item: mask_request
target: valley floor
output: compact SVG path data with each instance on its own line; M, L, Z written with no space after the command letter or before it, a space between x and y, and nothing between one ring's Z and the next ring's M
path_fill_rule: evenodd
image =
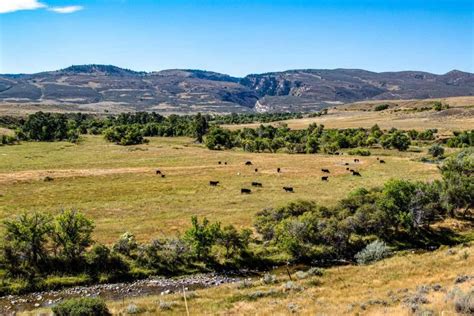
M425 181L440 178L436 165L419 162L419 158L426 156L426 148L414 148L414 151L401 153L393 150L374 149L369 157L323 155L298 155L243 152L239 150L223 151L211 151L187 138L151 138L150 144L125 147L108 143L100 136L86 136L78 145L64 142L41 143L35 142L24 142L18 145L0 147L0 220L10 218L22 212L35 210L57 214L61 209L77 209L96 222L95 239L103 243L112 243L126 231L133 232L141 242L155 237L182 232L189 227L191 215L204 216L224 224L231 223L240 227L251 227L254 213L269 207L277 207L298 199L313 200L323 205L331 205L354 189L362 186L368 188L381 185L391 178ZM330 168L329 182L321 182L321 168ZM363 177L354 177L347 171L348 167L359 170ZM240 188L251 188L252 194L243 196L240 192ZM295 193L284 193L282 186L293 186ZM262 188L252 188L252 181L257 181L263 184ZM208 186L211 180L221 181L218 187ZM154 173L158 168L167 176L162 178ZM384 157L386 164L379 164L375 157ZM244 166L246 160L252 160L253 166ZM359 158L361 163L354 163L353 158ZM275 170L279 167L283 170L280 174Z

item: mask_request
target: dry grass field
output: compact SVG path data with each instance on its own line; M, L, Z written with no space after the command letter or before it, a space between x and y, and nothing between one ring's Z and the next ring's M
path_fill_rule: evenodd
M431 128L438 128L441 134L445 134L452 135L452 131L463 130L468 130L474 128L474 97L452 97L454 98L418 100L397 100L361 102L346 105L338 106L329 110L328 115L324 115L320 117L288 120L282 122L286 123L291 129L301 129L305 128L312 123L322 124L328 128L356 128L360 127L369 128L376 123L383 129L389 129L393 127L406 130L410 129L423 130ZM440 111L433 110L418 112L414 110L427 106L431 106L434 101L440 101L444 104L449 104L451 108ZM260 125L258 122L252 124L232 125L224 126L230 129L236 129L246 127L256 127ZM384 111L368 111L379 104L386 104L392 105L389 109ZM280 122L273 122L274 125Z
M9 218L21 212L34 210L55 213L64 208L78 209L94 220L96 225L95 237L99 242L112 243L125 231L134 232L139 240L146 241L153 237L181 232L189 227L191 215L206 216L212 220L244 227L251 227L254 214L262 209L282 205L297 199L310 199L326 205L332 204L357 187L371 187L381 185L390 178L418 180L428 180L438 178L439 174L435 165L422 163L416 160L427 152L404 152L376 149L371 157L357 157L362 161L357 164L352 162L355 156L303 155L248 153L239 150L223 151L211 151L187 138L151 138L150 144L125 147L107 143L101 136L87 136L79 145L63 142L40 143L36 142L24 142L18 145L0 147L0 219ZM241 195L240 188L251 188L251 181L263 182L263 188L252 189L252 195ZM329 168L331 172L329 182L321 182L321 168ZM349 167L359 170L363 177L352 177L343 162L350 162ZM293 186L296 193L284 193L282 186ZM209 187L209 180L217 180L221 182L218 187ZM154 173L157 168L167 175L162 179ZM376 156L383 156L387 163L383 165L376 160ZM246 160L252 160L253 166L244 166ZM278 167L283 168L281 173L275 172ZM219 160L228 164L217 165ZM43 181L48 176L53 181Z
M315 277L299 280L293 274L294 289L288 291L284 284L290 280L286 272L277 274L277 284L265 285L258 279L253 282L254 286L242 290L235 285L226 285L211 289L197 291L196 298L188 300L191 315L219 314L232 315L287 315L295 312L300 315L413 315L405 300L416 300L420 287L438 284L442 287L439 291L430 290L425 296L428 302L415 304L422 310L431 310L437 315L455 315L454 302L448 296L455 286L466 292L474 287L474 278L462 284L455 284L455 279L461 275L472 275L474 263L474 245L466 248L458 247L449 252L445 249L432 253L399 255L369 266L347 266L328 269L322 277ZM112 312L118 316L132 302L151 312L147 314L161 313L159 306L160 301L175 302L174 308L166 313L178 315L186 313L181 295L175 295L146 298L121 302L109 302ZM249 298L259 291L266 292L273 289L276 293L272 296L255 299ZM464 253L468 254L466 259Z

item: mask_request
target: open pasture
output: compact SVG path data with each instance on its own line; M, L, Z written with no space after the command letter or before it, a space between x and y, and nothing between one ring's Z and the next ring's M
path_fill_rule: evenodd
M133 232L139 240L148 240L153 237L178 233L189 227L191 215L206 216L211 220L234 224L240 227L249 227L252 223L254 214L265 208L278 206L297 199L309 199L325 205L331 205L357 187L370 187L381 185L390 178L418 180L428 180L438 178L439 174L435 165L421 163L416 159L427 153L409 152L375 149L370 157L349 156L272 154L266 153L250 153L237 150L223 151L211 151L187 138L150 138L150 144L126 147L109 144L99 136L86 136L79 145L62 142L41 143L29 142L0 148L0 219L9 218L24 211L33 210L55 213L64 208L78 209L94 220L96 226L94 239L109 244L125 231ZM362 177L351 176L348 167L360 172ZM241 194L241 188L252 189L252 194ZM294 187L294 193L283 191L284 186ZM250 186L253 181L263 183L261 188ZM375 157L383 157L387 164L380 164ZM165 179L155 173L157 168L166 175ZM219 181L219 186L209 186L211 180ZM320 181L323 175L329 175L329 182ZM322 173L321 168L329 168L330 174ZM253 161L251 166L244 165L247 160ZM353 163L354 158L360 159L360 163Z

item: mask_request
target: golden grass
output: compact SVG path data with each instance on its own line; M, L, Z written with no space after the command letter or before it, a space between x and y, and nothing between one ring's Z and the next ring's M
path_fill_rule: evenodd
M460 246L453 248L449 252L446 248L422 254L404 253L368 266L352 265L327 269L322 277L313 277L295 281L296 285L303 287L303 291L283 291L283 284L289 280L286 272L276 273L279 280L278 284L264 285L255 277L253 281L254 286L240 290L234 283L196 291L195 297L187 300L191 315L290 315L289 305L297 306L298 315L413 315L403 301L417 292L417 287L438 284L443 288L439 291L430 290L426 297L430 303L418 305L424 310L431 310L437 315L455 315L453 300L446 295L456 286L465 292L474 287L474 279L457 285L454 281L458 275L473 275L474 259L474 245L464 247ZM109 301L108 306L114 315L125 315L126 306L133 303L146 311L141 315L154 315L159 314L182 315L186 312L181 293L168 295L131 298L126 298L122 301ZM265 297L254 300L245 299L249 294L270 289L277 291L276 297ZM160 301L174 303L172 310L162 311L159 307ZM37 311L25 313L23 315L36 315ZM293 273L293 280L297 279Z
M389 100L367 101L338 106L329 110L328 115L312 118L294 119L282 121L288 125L291 129L300 129L307 128L309 124L313 123L322 124L328 128L369 128L376 123L383 129L389 129L393 127L406 130L410 129L421 130L435 128L439 129L441 134L445 134L452 135L452 131L465 130L473 129L474 123L474 97L455 97L451 98L418 100ZM408 111L411 109L420 108L426 106L432 106L433 101L441 101L445 104L450 104L450 109L437 112L433 110L420 112ZM368 111L378 104L388 103L396 107L383 111ZM260 123L250 123L252 124L230 125L223 126L233 130L245 127L250 127L254 128L260 125ZM278 122L273 122L272 125L280 124ZM393 111L396 109L400 111Z
M95 237L99 242L110 243L126 230L135 233L139 240L148 240L153 237L181 232L189 226L191 215L205 216L214 221L249 227L252 223L254 214L267 207L275 207L297 199L310 199L326 205L331 205L357 187L371 187L381 185L390 178L418 180L428 180L440 177L435 166L414 161L426 153L400 152L385 150L373 150L372 157L359 157L361 164L351 163L350 167L360 171L363 177L353 177L347 172L343 162L350 162L355 157L349 156L268 154L247 153L239 150L225 151L211 151L187 138L152 138L150 144L127 147L107 143L100 136L88 136L78 145L63 142L45 143L29 142L0 148L0 219L9 218L21 212L34 210L55 213L64 208L76 208L94 220L96 225ZM263 182L263 188L253 190L251 195L240 195L240 188L249 187L252 181ZM329 168L332 172L328 183L320 181L321 168ZM376 155L383 155L388 164L383 165L376 162ZM294 186L295 193L284 193L282 186ZM218 187L209 187L209 180L222 181ZM157 168L167 174L164 179L154 174ZM252 160L254 166L244 166L245 160ZM229 165L217 165L218 160L227 161ZM52 177L53 181L42 181L47 176ZM276 172L277 166L282 168L281 175ZM258 168L259 172L255 173L253 168Z

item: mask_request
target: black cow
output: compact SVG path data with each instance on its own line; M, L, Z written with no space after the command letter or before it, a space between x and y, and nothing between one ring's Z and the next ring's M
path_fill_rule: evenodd
M386 162L383 160L378 161L383 164Z
M241 188L241 194L251 194L251 190L246 188Z
M258 168L255 168L255 172L258 172Z
M280 173L281 172L281 168L277 168L277 173Z
M379 160L379 157L375 158L378 160Z
M352 174L354 176L359 176L360 178L361 174L359 172L355 171L353 171Z
M350 164L346 162L346 163L343 164L346 165L346 166Z
M354 172L356 171L352 169L349 169L349 171L353 173Z
M322 172L326 173L330 173L329 169L321 169Z
M162 174L160 170L156 170L156 173L157 175Z
M227 165L227 162L224 162L225 165Z
M246 160L245 165L252 165L252 162L251 161L247 161Z
M218 164L221 165L221 161L218 161Z
M338 152L333 153L336 155L337 155L341 154Z
M165 174L161 174L161 178L165 178L166 177Z
M294 192L293 187L285 187L287 186L283 187L283 188L285 191L286 192L292 192L293 193Z
M348 167L346 169L348 172L350 168Z
M355 161L356 163L361 161L358 160L360 159L354 159L354 163Z
M219 183L219 181L211 181L208 183L212 186L217 186Z
M252 182L251 185L255 187L262 187L263 186L262 183L256 182Z
M321 179L323 181L328 181L328 176L322 176Z

